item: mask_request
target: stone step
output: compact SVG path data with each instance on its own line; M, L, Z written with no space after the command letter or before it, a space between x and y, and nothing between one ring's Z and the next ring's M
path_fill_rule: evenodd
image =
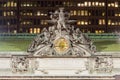
M116 79L112 76L0 76L0 80L114 80Z

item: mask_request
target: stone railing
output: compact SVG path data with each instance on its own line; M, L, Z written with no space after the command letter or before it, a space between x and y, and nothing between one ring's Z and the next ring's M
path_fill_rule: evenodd
M16 33L18 34L11 33L7 34L9 33L0 33L0 39L33 39L37 34L21 33ZM87 35L92 39L116 39L120 36L119 35L112 33L104 33L100 34L90 33L84 33Z
M25 55L21 54L15 55L16 54L12 55L8 54L10 55L0 55L0 73L2 76L11 75L19 75L23 74L30 75L56 75L55 73L55 72L58 73L57 75L79 75L77 74L82 75L82 74L89 75L93 75L97 74L102 75L102 74L113 75L120 74L120 56L116 57L111 55L97 55L89 57L76 57L78 58L72 57L57 57L59 58L53 57L39 57L31 56L27 54ZM6 73L7 71L7 75Z

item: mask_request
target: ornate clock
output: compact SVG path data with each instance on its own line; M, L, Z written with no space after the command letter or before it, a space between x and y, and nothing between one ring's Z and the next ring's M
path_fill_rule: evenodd
M61 54L65 54L69 49L70 45L69 44L69 40L65 39L67 38L61 37L59 38L57 38L54 42L54 48L56 52L57 53Z

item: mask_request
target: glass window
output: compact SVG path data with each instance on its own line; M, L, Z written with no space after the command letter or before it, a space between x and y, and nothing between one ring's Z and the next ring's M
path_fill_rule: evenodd
M102 6L105 6L105 4L106 3L102 2Z
M87 3L89 2L84 2L84 6L87 6Z
M40 28L30 28L29 31L29 33L36 33L34 34L39 33L40 33Z
M84 11L82 9L81 14L81 16L84 16Z
M99 21L99 25L105 25L105 19L100 19Z
M80 2L79 4L78 2L77 6L81 6Z
M37 33L40 33L40 28L37 28Z
M84 21L81 21L81 25L84 25Z
M37 14L37 16L40 16L40 11L38 11Z
M88 6L91 6L91 2L88 2Z
M3 12L3 16L6 16L6 12Z
M80 16L80 9L78 12L78 16Z
M115 7L118 7L118 2L115 2Z
M111 20L108 20L108 25L111 25Z
M80 21L79 22L78 20L77 25L80 25Z
M31 27L29 31L31 33L33 33L33 31Z
M95 2L92 2L92 6L95 6Z
M98 2L95 2L95 5L98 6Z
M78 14L77 13L74 9L74 15Z
M88 16L88 11L85 11L85 14L83 15Z

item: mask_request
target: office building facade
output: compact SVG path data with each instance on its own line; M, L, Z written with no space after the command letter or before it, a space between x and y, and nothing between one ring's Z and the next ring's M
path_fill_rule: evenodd
M45 21L50 19L50 13L53 12L60 7L64 7L65 9L65 11L70 12L71 17L69 18L72 20L76 20L76 22L70 25L73 25L80 28L82 32L93 33L105 33L119 31L120 27L120 0L0 0L0 33L40 33L41 30L45 27L49 27L51 24Z

